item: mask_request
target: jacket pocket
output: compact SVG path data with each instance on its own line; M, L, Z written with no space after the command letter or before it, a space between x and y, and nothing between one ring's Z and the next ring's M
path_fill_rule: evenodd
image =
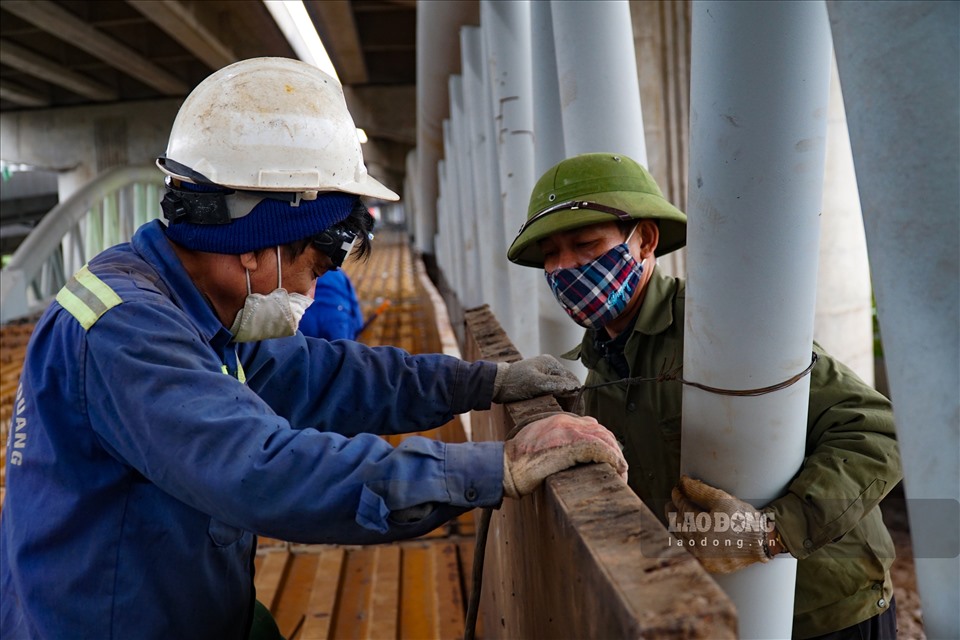
M244 530L233 526L211 517L208 529L208 534L215 546L220 547L226 547L235 543L243 537Z

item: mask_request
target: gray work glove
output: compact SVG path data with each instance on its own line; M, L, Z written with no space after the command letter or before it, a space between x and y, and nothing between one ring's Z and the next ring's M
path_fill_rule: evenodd
M504 443L504 475L503 479L504 495L516 499L533 491L550 475L581 463L608 463L626 483L628 465L614 436L592 417L583 417L568 413L555 413L525 426L511 439Z
M500 404L527 399L543 395L571 393L577 390L582 385L577 377L563 366L557 359L550 355L541 355L531 358L514 363L498 363L493 392L493 402Z

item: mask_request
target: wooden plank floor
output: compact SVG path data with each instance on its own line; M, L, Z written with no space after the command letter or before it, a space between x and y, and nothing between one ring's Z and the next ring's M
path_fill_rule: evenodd
M419 539L386 545L369 546L301 545L262 537L258 545L255 581L258 598L270 608L287 640L339 638L445 639L462 637L474 547L474 520L471 512ZM422 264L414 257L402 231L380 230L375 238L373 254L364 262L348 261L344 268L356 288L365 318L387 298L391 304L359 338L365 344L398 346L412 353L441 352L442 346L428 290L423 285ZM26 346L33 324L0 326L0 446L4 455L16 390ZM466 439L459 417L441 428L421 435L459 443ZM0 503L5 488L4 457L0 458ZM387 436L394 446L408 436Z

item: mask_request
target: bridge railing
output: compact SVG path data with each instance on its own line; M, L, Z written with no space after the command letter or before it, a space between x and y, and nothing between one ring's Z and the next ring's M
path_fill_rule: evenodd
M51 210L31 232L14 253L9 263L0 273L0 323L34 313L44 308L57 293L69 277L93 257L106 248L129 240L139 225L160 216L159 201L163 175L155 166L125 166L111 169L101 174Z
M733 604L692 555L678 545L654 514L607 465L588 465L566 470L548 478L542 489L520 500L507 500L492 514L486 547L479 612L486 638L734 638L737 634L737 616ZM488 306L465 311L466 359L516 362L521 357ZM505 405L493 405L490 411L472 413L473 440L497 440L505 438L515 425L544 412L561 410L556 400L547 396Z

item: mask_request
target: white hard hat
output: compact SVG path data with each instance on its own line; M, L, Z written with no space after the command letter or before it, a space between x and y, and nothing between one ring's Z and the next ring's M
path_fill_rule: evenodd
M365 167L355 125L345 103L342 87L338 81L312 65L288 58L252 58L226 66L205 79L188 96L176 116L165 155L156 162L167 175L191 182L206 182L239 190L284 192L341 192L389 200L399 200L397 194L369 176Z

